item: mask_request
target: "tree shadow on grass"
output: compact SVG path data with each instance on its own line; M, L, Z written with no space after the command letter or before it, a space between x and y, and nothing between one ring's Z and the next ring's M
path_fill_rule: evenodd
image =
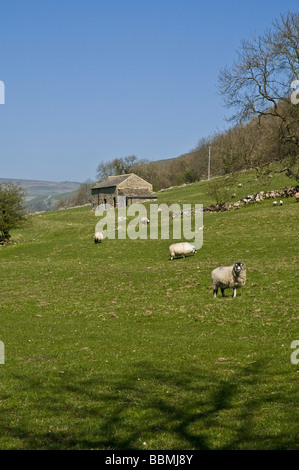
M284 407L283 420L289 419L292 415L292 404L287 401L290 397L272 395L266 396L260 393L255 393L261 377L267 368L267 364L261 361L242 368L229 375L215 373L209 377L198 369L187 367L177 372L156 368L149 362L139 362L133 366L126 376L116 376L112 374L96 373L87 378L72 372L41 384L40 379L30 379L20 375L16 378L23 393L31 397L28 401L25 413L23 403L19 405L18 418L13 425L8 418L13 411L7 399L2 407L0 419L1 433L9 440L17 440L22 443L22 448L33 449L93 449L136 450L144 448L163 450L191 450L261 448L276 449L293 449L298 448L297 438L283 430L279 433L271 429L262 429L262 425L257 423L257 419L266 407Z

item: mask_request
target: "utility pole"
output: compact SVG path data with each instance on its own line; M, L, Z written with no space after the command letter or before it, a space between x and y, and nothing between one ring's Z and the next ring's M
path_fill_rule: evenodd
M209 146L208 149L209 149L208 162L208 180L210 180L210 156L211 146Z

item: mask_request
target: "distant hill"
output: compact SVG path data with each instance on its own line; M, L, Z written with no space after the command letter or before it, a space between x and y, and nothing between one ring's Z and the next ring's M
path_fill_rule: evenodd
M26 192L26 201L29 201L34 198L42 196L47 197L70 192L75 191L80 188L80 183L76 182L67 182L69 181L61 182L57 182L34 180L20 179L0 178L0 182L8 181L14 184L18 184L24 188Z
M66 181L62 182L57 182L34 180L20 179L0 178L0 183L5 181L20 185L25 190L26 196L25 200L28 206L30 212L45 211L56 209L57 200L61 197L72 195L80 188L80 182L70 182Z

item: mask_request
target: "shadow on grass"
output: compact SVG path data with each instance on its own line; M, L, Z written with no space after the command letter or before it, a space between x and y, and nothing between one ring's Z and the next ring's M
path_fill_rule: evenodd
M256 449L298 449L296 433L288 432L288 419L291 424L293 406L289 396L266 395L257 391L261 376L268 367L261 361L242 368L228 377L216 373L209 377L198 369L188 368L177 373L153 367L149 362L138 362L125 377L112 374L95 373L86 379L71 372L42 384L40 379L29 380L23 376L18 376L19 387L28 397L26 405L20 404L14 424L10 420L16 412L10 408L8 396L2 408L0 422L1 436L6 438L8 442L21 442L21 448L34 449L92 449L135 450L144 449L161 450ZM273 407L285 409L278 418L280 431L271 422L271 411Z

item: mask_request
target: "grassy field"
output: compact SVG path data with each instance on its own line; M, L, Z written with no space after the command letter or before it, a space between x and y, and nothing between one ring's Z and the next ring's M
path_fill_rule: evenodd
M298 203L286 198L282 207L273 207L270 200L234 211L204 215L204 244L196 255L170 261L168 252L169 240L107 240L96 246L92 238L97 219L89 207L33 215L31 226L13 233L12 244L0 248L1 278L0 306L1 310L0 339L5 345L5 364L0 365L0 449L190 449L299 449L298 376L299 368L290 361L292 341L299 340L298 323ZM229 290L226 298L213 299L210 274L215 267L243 260L247 267L247 284L233 299ZM182 188L159 193L159 202L210 203L203 182ZM252 191L254 182L244 184L237 198ZM274 179L266 189L291 185Z

